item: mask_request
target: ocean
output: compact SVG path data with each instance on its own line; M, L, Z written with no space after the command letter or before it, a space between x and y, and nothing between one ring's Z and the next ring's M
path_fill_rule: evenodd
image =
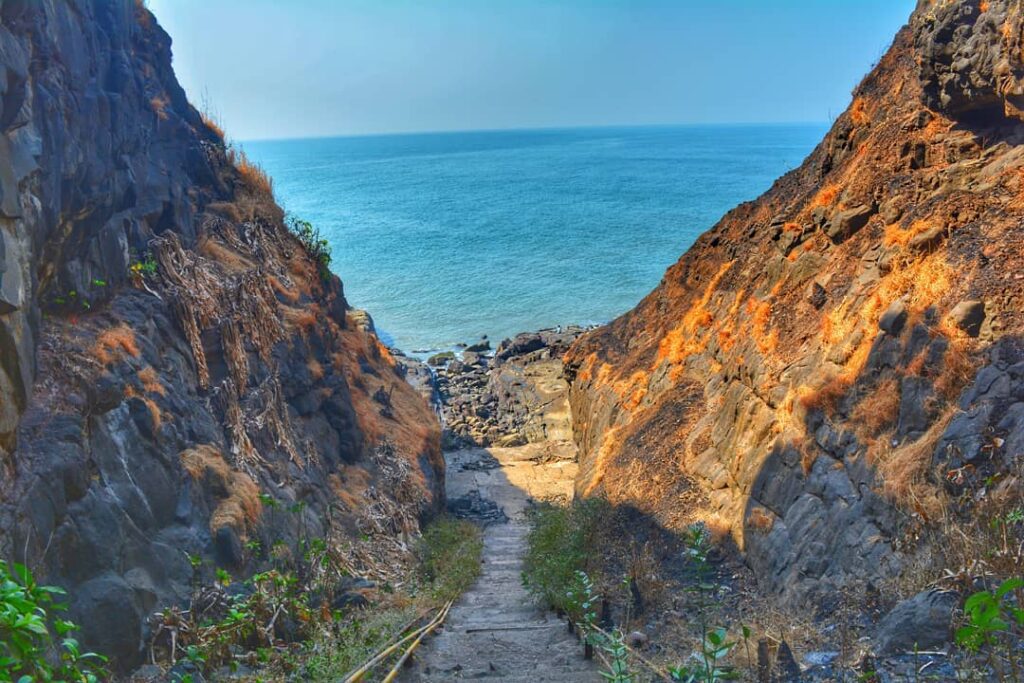
M826 131L823 125L690 126L436 133L246 142L243 149L273 176L276 197L286 210L314 223L333 246L332 269L342 278L350 305L370 311L384 342L420 356L487 336L495 342L519 332L560 325L603 323L630 309L659 282L665 270L728 209L765 191L778 176L799 164Z

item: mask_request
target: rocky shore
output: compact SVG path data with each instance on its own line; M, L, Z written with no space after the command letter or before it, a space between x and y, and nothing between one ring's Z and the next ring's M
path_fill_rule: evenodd
M475 446L494 446L509 447L542 442L567 443L572 441L568 402L568 385L563 372L562 357L569 346L588 329L576 325L522 333L501 342L493 351L487 338L465 347L459 354L448 352L434 355L425 362L406 357L402 359L408 381L432 402L442 419L443 427L442 444L446 451Z

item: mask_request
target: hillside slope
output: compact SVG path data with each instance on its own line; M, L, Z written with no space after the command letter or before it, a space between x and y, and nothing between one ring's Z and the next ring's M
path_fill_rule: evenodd
M850 107L801 166L783 177L764 195L731 211L668 270L659 286L633 310L579 340L567 355L575 433L582 457L578 490L642 510L670 529L699 519L739 546L764 589L794 604L827 606L841 585L892 578L925 551L923 533L974 499L989 474L1001 483L991 495L1019 495L1020 481L1013 475L1024 452L1024 171L1024 11L1016 0L923 0L884 57L856 89Z
M138 0L72 0L28 2L0 2L0 354L0 558L27 563L48 582L70 589L72 618L83 625L84 646L112 656L118 669L141 661L149 614L162 606L186 600L196 579L193 559L204 561L201 580L211 580L214 566L244 576L265 560L267 551L293 552L300 538L376 538L397 545L444 501L438 423L424 401L402 380L403 368L348 309L340 283L288 229L262 172L226 146L220 132L190 105L172 73L170 39Z

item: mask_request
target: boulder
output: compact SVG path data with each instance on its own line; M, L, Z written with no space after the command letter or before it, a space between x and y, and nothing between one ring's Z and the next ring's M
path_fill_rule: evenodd
M901 300L897 300L890 305L882 315L879 320L879 328L888 334L894 336L898 336L901 332L907 320L908 315L905 303Z
M465 351L470 352L480 353L488 351L491 349L490 342L485 339L481 341L470 345L465 348Z
M949 314L949 319L960 329L972 337L977 337L981 330L982 324L985 319L985 307L983 302L975 300L962 301L955 305Z
M826 234L832 241L838 243L844 241L866 225L871 216L875 214L875 208L870 205L861 205L854 208L836 211L829 222L825 227Z
M915 647L920 650L940 647L949 641L951 633L951 622L953 611L960 600L956 592L933 590L927 590L897 604L880 622L874 638L875 652L880 655L894 655L913 651Z

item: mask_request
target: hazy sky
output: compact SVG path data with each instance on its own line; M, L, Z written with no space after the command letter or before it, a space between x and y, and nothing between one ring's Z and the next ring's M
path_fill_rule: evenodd
M231 137L239 140L388 132L626 124L828 121L847 106L852 88L882 54L914 6L912 0L151 0L148 4L173 39L174 68L194 103L216 112Z

